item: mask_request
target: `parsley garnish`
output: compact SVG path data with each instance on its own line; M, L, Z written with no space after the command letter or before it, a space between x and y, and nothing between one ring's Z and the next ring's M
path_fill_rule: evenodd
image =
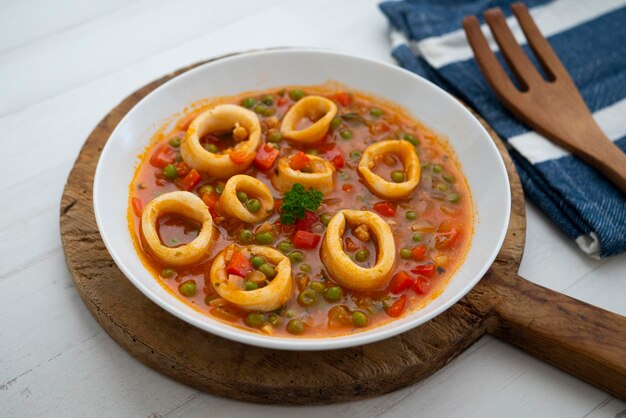
M302 184L297 183L292 186L291 190L285 193L281 208L280 221L283 225L293 225L297 219L304 219L306 215L306 211L314 212L318 209L323 199L323 195L320 191L313 189L307 191Z

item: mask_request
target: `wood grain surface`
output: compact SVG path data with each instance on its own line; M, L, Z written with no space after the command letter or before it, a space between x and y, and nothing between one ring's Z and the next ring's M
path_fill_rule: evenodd
M61 203L61 234L67 262L76 287L88 308L105 330L125 349L147 365L177 380L207 392L252 402L301 404L326 403L364 398L407 386L428 376L449 362L486 332L490 332L621 397L625 397L626 375L625 355L626 321L618 315L611 314L528 282L515 275L522 255L525 233L524 199L518 177L500 140L489 130L504 158L510 178L513 198L511 220L504 246L488 275L464 298L446 312L420 327L389 340L354 348L332 351L301 353L270 350L243 345L205 333L169 314L144 297L120 272L106 250L96 227L91 198L94 171L101 151L110 133L128 111L143 97L158 86L191 66L171 74L145 86L128 97L106 116L94 130L83 147L68 179ZM571 332L565 342L552 321ZM580 332L585 344L578 346L572 338ZM581 360L584 367L574 367Z

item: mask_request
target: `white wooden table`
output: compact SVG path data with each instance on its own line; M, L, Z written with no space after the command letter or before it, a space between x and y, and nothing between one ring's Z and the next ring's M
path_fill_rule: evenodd
M209 2L205 0L160 1L0 0L0 154L0 416L293 416L310 417L329 416L540 416L595 417L626 416L626 403L493 338L484 337L448 366L421 383L394 393L364 401L317 407L282 407L247 404L204 394L157 374L127 354L95 323L74 288L64 260L59 233L59 202L65 180L82 143L99 120L131 91L176 68L228 52L284 45L327 47L391 62L386 22L373 0L336 1L236 0ZM586 257L532 205L527 206L527 244L520 274L543 285L626 316L626 255L596 262Z

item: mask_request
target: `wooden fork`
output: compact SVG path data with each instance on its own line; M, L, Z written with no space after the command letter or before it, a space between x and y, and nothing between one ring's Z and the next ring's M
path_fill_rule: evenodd
M551 47L536 25L524 4L516 3L510 6L524 33L529 45L547 77L547 82L533 65L523 50L517 43L507 24L502 11L498 8L487 10L483 15L508 65L520 86L519 90L509 78L491 50L481 30L479 20L474 16L466 16L463 21L463 27L481 72L501 102L517 117L536 131L577 156L595 168L626 194L626 155L612 142L605 135L595 121L570 76Z

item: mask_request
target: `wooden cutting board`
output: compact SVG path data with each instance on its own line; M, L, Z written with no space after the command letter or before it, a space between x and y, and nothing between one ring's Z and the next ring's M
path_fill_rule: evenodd
M199 63L172 73L141 88L129 96L110 112L91 133L83 147L68 178L61 204L61 232L66 258L75 286L91 313L112 338L139 360L173 379L210 393L250 402L300 404L326 403L360 399L392 391L420 381L448 363L485 333L490 333L619 397L626 398L626 318L600 309L528 282L516 275L524 247L525 231L524 197L518 176L503 144L485 122L481 120L501 152L510 178L512 199L511 221L503 247L491 269L473 290L454 306L422 326L388 340L359 347L324 352L289 352L247 346L206 333L169 314L152 302L130 283L117 267L103 244L94 219L92 196L93 180L99 156L111 132L133 106L154 89L177 75L203 63Z

